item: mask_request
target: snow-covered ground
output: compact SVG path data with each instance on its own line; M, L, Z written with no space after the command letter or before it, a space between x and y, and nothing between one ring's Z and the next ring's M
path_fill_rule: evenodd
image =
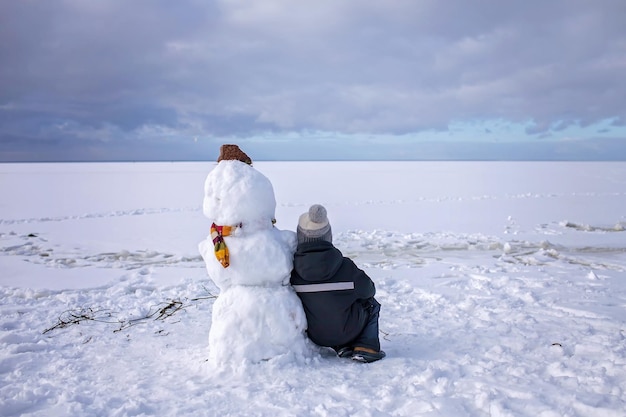
M210 224L201 211L204 178L216 163L208 163L0 164L0 415L5 416L422 416L602 416L626 416L626 163L394 162L255 162L254 166L272 181L277 199L277 228L295 230L298 216L314 202L326 205L337 245L375 280L381 305L381 344L388 358L368 365L337 358L324 348L307 365L277 359L232 371L212 369L206 362L213 301L220 292L208 277L197 244L208 236Z

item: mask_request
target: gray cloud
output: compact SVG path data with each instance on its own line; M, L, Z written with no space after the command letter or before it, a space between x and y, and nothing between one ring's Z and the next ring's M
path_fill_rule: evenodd
M531 135L544 135L573 126L587 126L608 118L626 119L626 28L626 6L622 0L593 1L569 0L547 2L453 1L338 2L329 0L296 2L269 0L261 2L180 0L87 2L80 0L50 0L38 2L0 2L0 146L4 152L41 147L43 143L89 148L109 145L116 149L196 137L250 136L268 132L311 130L359 134L397 134L447 128L450 122L497 119L519 123L535 121L526 131Z

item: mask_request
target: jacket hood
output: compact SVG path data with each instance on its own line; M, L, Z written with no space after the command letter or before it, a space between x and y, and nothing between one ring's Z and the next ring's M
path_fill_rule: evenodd
M341 266L343 261L343 254L329 242L325 241L318 241L299 244L294 257L294 269L303 280L315 282L328 280L336 273Z

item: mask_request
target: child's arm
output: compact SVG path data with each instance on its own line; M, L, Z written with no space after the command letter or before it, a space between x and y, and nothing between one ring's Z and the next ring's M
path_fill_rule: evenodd
M356 266L350 259L346 258L353 265L354 271L353 275L356 295L357 299L368 299L375 296L376 292L374 283L367 274Z

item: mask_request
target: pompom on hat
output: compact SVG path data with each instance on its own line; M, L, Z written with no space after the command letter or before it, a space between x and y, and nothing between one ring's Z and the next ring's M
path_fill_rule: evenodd
M298 243L314 242L319 241L327 241L332 243L332 232L330 224L327 217L327 211L322 205L314 204L309 208L308 212L302 214L299 218L297 229L297 237Z

